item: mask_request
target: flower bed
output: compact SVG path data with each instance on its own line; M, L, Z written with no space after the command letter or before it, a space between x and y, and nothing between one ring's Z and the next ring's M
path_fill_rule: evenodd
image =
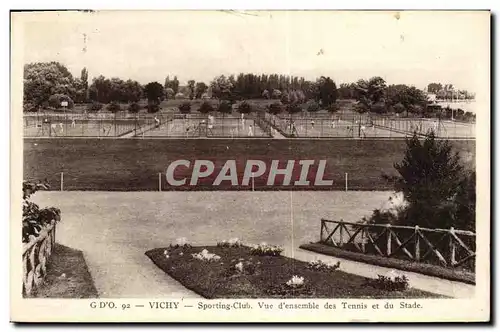
M255 252L255 247L241 246L219 246L196 247L186 246L173 246L151 250L145 253L159 268L188 288L206 298L361 298L414 298L443 297L438 295L410 288L403 290L395 289L388 287L379 287L379 283L363 277L346 273L341 271L342 267L337 265L327 266L320 262L313 264L278 255L263 255Z

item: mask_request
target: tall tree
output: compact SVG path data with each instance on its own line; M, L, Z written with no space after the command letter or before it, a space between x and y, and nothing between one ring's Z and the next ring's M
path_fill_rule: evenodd
M234 86L229 79L224 76L225 75L221 75L217 77L210 83L210 85L211 91L213 96L219 99L223 99L228 100L230 97L232 93Z
M178 81L177 76L174 76L174 80L173 78L171 89L172 88L175 94L177 94L179 91L179 79Z
M47 103L51 95L56 94L64 94L74 99L76 92L73 76L65 66L58 62L50 62L46 63L31 63L24 66L24 102L39 108L43 103Z
M443 85L440 83L430 83L429 85L428 83L427 89L428 93L436 94L443 89Z
M356 85L356 95L358 102L358 110L361 112L371 111L374 106L379 103L384 102L384 97L386 89L386 83L384 79L380 77L376 76L371 78L368 80L359 80Z
M207 91L208 87L204 82L197 82L196 84L195 91L195 95L196 99L200 99L205 92Z
M81 89L79 89L84 91L79 92L83 94L83 102L87 102L88 98L88 90L89 86L88 79L88 70L84 67L81 72L80 78L81 84Z
M402 192L409 205L404 218L399 222L406 225L436 228L465 227L464 224L470 224L475 216L475 195L471 194L475 191L475 183L473 174L468 173L461 163L458 153L454 151L451 143L445 140L437 140L432 134L423 141L416 135L407 140L407 147L403 161L394 165L399 174L396 183L396 191ZM461 207L465 209L473 209L474 213L463 216L458 213ZM473 204L468 204L468 198L474 200Z
M337 88L335 82L329 77L321 76L317 81L315 86L316 92L316 100L319 101L322 107L327 108L336 102L338 95Z
M144 88L144 93L145 93L148 100L148 103L155 105L159 105L163 97L165 92L163 87L160 83L156 82L149 82Z
M189 97L190 99L194 99L195 97L195 84L196 84L195 80L190 80L188 81Z

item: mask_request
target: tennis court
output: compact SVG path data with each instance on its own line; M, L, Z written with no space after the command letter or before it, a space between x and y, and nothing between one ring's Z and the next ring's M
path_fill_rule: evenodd
M23 117L24 123L24 137L110 137L133 136L138 132L141 132L155 125L156 121L166 122L171 115L169 114L157 114L133 115L119 116L111 114L91 114L76 113L72 114L54 114L26 115Z
M424 118L400 118L396 116L380 116L364 114L334 114L327 117L322 114L322 116L307 114L307 116L295 115L292 117L280 114L278 115L266 114L266 120L276 128L284 135L288 137L341 138L399 138L413 135L414 132L422 136L428 135L432 129L438 138L464 138L471 139L475 138L475 124L471 123L456 121Z
M137 134L146 137L235 137L270 137L270 135L259 126L254 119L243 119L234 117L228 118L188 117L180 117L176 117Z
M115 120L111 119L91 120L79 120L63 120L57 121L51 120L24 127L24 136L27 137L118 137L139 129L147 125L149 121L145 119L130 120L120 119Z

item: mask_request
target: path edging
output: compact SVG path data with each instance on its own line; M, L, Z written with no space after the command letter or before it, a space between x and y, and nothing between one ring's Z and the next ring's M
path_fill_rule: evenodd
M475 273L464 271L456 271L429 264L406 261L400 259L380 257L349 251L318 243L310 243L299 246L299 248L310 251L331 256L347 259L364 263L374 265L406 271L440 278L475 285Z

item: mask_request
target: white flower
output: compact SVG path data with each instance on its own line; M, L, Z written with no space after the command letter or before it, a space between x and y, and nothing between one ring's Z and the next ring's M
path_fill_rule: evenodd
M169 255L165 255L165 258L168 259L169 259L170 256Z
M235 267L241 274L243 271L243 264L244 263L240 262L239 263L235 265Z
M166 255L168 255L168 251L166 250L164 250L163 254Z
M209 251L205 249L203 249L200 253L192 254L192 258L193 256L196 260L197 259L205 261L216 261L220 260L221 257L215 254L207 252Z
M182 256L183 256L183 252L180 252L179 255Z
M294 275L286 284L289 286L293 287L294 286L302 286L304 283L304 277L300 277L296 275Z

